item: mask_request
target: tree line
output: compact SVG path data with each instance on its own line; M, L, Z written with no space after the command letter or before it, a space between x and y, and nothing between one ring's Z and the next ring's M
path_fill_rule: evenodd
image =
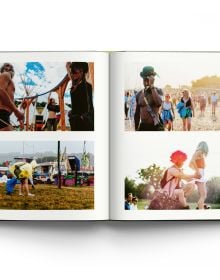
M125 177L125 198L129 192L136 196L140 199L152 199L154 191L160 188L160 182L164 172L165 168L160 167L155 164L153 164L148 167L143 169L138 170L139 179L141 179L142 183L136 183L135 180L127 177ZM206 202L209 203L220 204L220 177L214 177L206 182L207 188L207 197ZM197 202L199 195L196 189L191 195L188 200L190 202Z

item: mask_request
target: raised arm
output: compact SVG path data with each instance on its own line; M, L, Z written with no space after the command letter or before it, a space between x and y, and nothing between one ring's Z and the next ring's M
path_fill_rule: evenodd
M48 96L48 104L50 104L50 100L52 92L50 92Z
M70 80L72 80L71 72L70 65L71 67L71 62L67 62L66 65L67 74L68 74Z
M161 89L158 89L154 87L154 78L155 77L152 76L148 77L148 83L146 88L148 91L149 89L152 95L152 98L157 107L160 107L162 105L162 101L163 93Z
M162 105L162 98L163 94L162 90L159 90L154 87L150 87L151 93L152 93L152 97L154 101L154 102L158 108L159 107Z

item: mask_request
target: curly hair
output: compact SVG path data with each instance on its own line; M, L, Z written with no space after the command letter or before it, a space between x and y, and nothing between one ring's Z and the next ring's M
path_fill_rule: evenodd
M12 64L8 63L4 63L0 68L0 73L3 73L6 66L11 66L11 67L14 72L14 68Z
M178 150L174 152L173 152L170 157L170 161L174 163L176 163L180 161L184 162L187 158L187 154L186 154L183 152L179 150Z

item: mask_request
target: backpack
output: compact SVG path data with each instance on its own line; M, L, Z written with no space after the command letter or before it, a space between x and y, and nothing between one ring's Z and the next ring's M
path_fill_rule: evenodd
M160 182L160 185L162 189L166 186L165 185L173 179L175 178L173 177L171 177L168 181L167 178L168 168L164 173L164 174Z

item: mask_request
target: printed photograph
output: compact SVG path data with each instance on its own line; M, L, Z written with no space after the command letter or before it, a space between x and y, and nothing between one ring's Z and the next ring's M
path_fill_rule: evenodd
M94 81L94 63L90 62L32 62L14 63L2 62L0 65L0 131L90 131L94 131L94 110L93 103Z
M219 164L220 148L218 141L217 135L211 137L198 135L189 135L182 137L173 134L166 140L162 138L149 141L142 140L134 149L129 149L133 142L126 143L126 151L124 159L125 165L125 199L124 210L176 210L180 209L189 210L187 209L200 210L220 209L220 181Z
M73 210L94 209L94 143L89 141L47 141L39 142L35 141L17 142L9 141L5 142L1 141L0 144L0 209L37 210Z
M124 113L124 125L126 131L197 131L220 130L220 110L219 106L220 88L220 66L219 61L220 57L220 53L171 53L152 53L146 54L146 61L134 63L127 63L125 67Z

